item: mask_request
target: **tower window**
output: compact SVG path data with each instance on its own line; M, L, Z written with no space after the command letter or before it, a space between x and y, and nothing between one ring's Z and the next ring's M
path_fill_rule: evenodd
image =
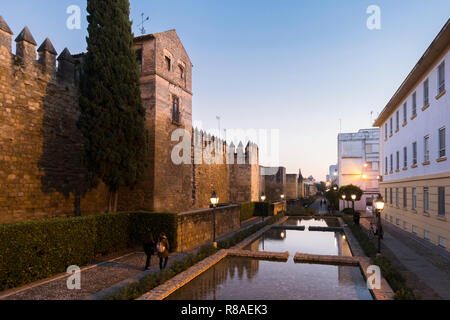
M171 71L171 59L169 57L165 56L166 66L167 70L170 71Z
M172 122L176 124L180 124L180 115L179 102L179 98L175 96L173 96L172 113Z

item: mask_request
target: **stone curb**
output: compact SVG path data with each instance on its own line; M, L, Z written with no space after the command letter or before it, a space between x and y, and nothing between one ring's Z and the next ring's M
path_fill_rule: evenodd
M358 258L352 257L340 256L320 255L316 255L300 253L296 253L294 257L294 263L308 263L321 264L344 265L349 265L358 266L359 262Z
M147 293L135 300L162 300L207 270L219 262L227 256L227 250L221 250L213 255L201 261L192 267L185 271L177 275L163 284L153 289Z
M282 253L278 252L268 252L262 251L256 252L245 250L235 250L229 249L231 250L227 250L227 252L228 256L241 257L246 257L261 260L281 261L286 262L289 258L290 255L288 251Z

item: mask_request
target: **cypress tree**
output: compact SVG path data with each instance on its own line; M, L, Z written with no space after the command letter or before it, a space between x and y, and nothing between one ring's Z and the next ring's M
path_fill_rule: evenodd
M133 37L129 18L130 10L129 0L87 0L88 23L87 52L84 63L80 84L80 96L79 101L81 113L78 122L78 126L85 138L84 163L88 170L92 181L102 180L107 186L109 190L108 211L116 211L118 191L121 186L133 187L145 175L148 134L145 128L145 110L142 104L140 89L140 73L135 52L132 47Z

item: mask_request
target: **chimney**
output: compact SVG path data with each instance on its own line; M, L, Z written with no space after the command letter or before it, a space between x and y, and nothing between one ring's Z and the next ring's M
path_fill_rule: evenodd
M7 48L10 53L12 52L12 47L11 43L13 34L11 30L6 22L3 18L4 17L0 16L0 47L3 46Z
M58 77L62 80L68 81L70 82L74 82L75 78L75 60L72 56L70 52L66 47L62 52L57 59L58 61Z
M15 40L16 44L16 55L22 58L25 64L33 64L36 60L36 42L28 28L29 27L25 27L18 36Z
M46 72L53 72L56 68L56 57L57 53L48 37L45 40L38 49L37 51L39 56L39 60L38 58L39 63L43 68Z

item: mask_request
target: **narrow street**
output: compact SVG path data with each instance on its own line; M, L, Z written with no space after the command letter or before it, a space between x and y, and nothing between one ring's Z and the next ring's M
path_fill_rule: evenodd
M321 201L327 201L325 197L321 196L320 195L316 201L309 207L315 209L316 209L318 214L323 215L327 214L328 212L328 202L325 203L321 205Z

